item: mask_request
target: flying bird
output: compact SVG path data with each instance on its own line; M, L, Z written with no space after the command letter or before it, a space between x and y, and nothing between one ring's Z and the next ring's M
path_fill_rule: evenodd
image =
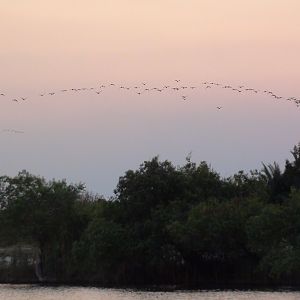
M2 129L2 132L12 133L17 134L22 134L26 132L22 131L13 129Z
M179 85L174 84L174 86L168 85L162 83L160 88L151 86L149 83L143 82L134 86L130 87L128 86L118 85L115 83L111 82L106 85L99 83L100 87L94 87L88 88L86 87L80 88L62 89L55 92L44 92L37 95L41 97L45 96L50 95L52 96L61 92L66 92L71 91L76 92L90 90L94 90L95 93L99 95L102 92L104 92L104 88L111 86L115 86L121 89L127 90L131 90L135 89L138 95L142 95L144 92L148 91L167 92L169 88L169 90L178 91L186 89L196 89L202 87L205 89L210 89L218 86L224 89L229 89L238 93L251 92L257 94L263 94L277 100L282 99L291 102L299 107L300 105L300 99L295 97L284 97L277 94L267 89L263 90L252 88L245 85L232 85L215 82L200 82L199 85L190 85L182 86L182 82L179 86L180 81L182 80L177 79L173 80ZM23 100L24 101L28 99L25 97L17 97L9 100L19 103ZM186 100L188 99L188 96L181 96L181 99ZM5 93L1 92L0 97L6 96ZM217 107L218 110L222 109L222 106ZM143 87L147 85L147 88Z

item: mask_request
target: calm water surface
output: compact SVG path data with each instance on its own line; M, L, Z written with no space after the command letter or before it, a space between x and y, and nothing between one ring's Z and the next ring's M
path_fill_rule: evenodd
M68 299L77 300L128 300L177 300L208 299L212 300L217 299L227 300L228 299L236 299L259 300L263 299L280 300L296 300L300 299L300 292L286 291L221 291L215 290L205 291L185 291L163 292L136 291L132 290L124 290L82 287L43 287L36 285L0 285L0 300L70 300Z

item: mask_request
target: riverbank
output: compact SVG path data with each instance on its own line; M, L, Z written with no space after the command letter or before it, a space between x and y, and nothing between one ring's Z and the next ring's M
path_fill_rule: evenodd
M71 286L51 286L29 285L0 285L0 300L22 300L27 299L34 300L38 300L42 299L47 300L60 300L83 299L88 299L92 300L96 299L107 300L171 300L200 300L204 299L217 300L230 300L235 299L244 300L292 300L300 298L300 292L291 289L285 288L279 290L274 289L262 290L240 290L234 289L230 290L214 289L182 290L171 290L123 289L109 288L93 287Z

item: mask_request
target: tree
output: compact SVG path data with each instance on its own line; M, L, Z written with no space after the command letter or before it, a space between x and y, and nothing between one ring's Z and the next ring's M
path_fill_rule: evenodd
M71 249L74 232L73 226L76 219L76 213L74 209L76 200L78 200L83 189L83 185L70 185L63 181L54 181L46 182L44 178L32 175L25 171L23 171L13 178L6 176L0 177L0 188L1 214L6 225L3 229L9 234L4 234L8 241L21 242L27 241L38 247L40 254L40 259L44 275L50 274L55 277L62 274L62 265L64 265L68 253Z

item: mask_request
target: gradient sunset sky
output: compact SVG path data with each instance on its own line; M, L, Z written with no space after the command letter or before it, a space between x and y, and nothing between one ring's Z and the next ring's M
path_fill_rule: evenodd
M54 92L64 89L99 86L113 82L119 85L134 86L146 82L148 86L174 85L174 79L180 79L182 84L199 86L203 81L212 81L235 86L244 85L261 90L268 89L286 97L300 97L300 0L185 0L59 0L0 0L0 93L6 94L0 98L0 174L14 175L23 169L50 179L66 178L70 182L84 182L89 190L108 196L112 194L119 177L128 169L135 169L144 161L156 156L173 161L175 165L184 163L186 156L191 152L193 161L199 162L205 160L223 176L228 176L241 169L247 170L261 168L261 162L269 163L276 161L283 165L285 158L290 158L290 149L300 141L300 109L286 101L277 101L261 94L245 94L241 95L220 89L187 91L188 100L184 101L173 93L151 93L140 96L135 93L108 88L100 96L94 93L71 93L40 97L40 93ZM27 100L19 104L10 100L24 96ZM24 130L24 134L10 133L4 129ZM223 106L220 111L215 106Z

